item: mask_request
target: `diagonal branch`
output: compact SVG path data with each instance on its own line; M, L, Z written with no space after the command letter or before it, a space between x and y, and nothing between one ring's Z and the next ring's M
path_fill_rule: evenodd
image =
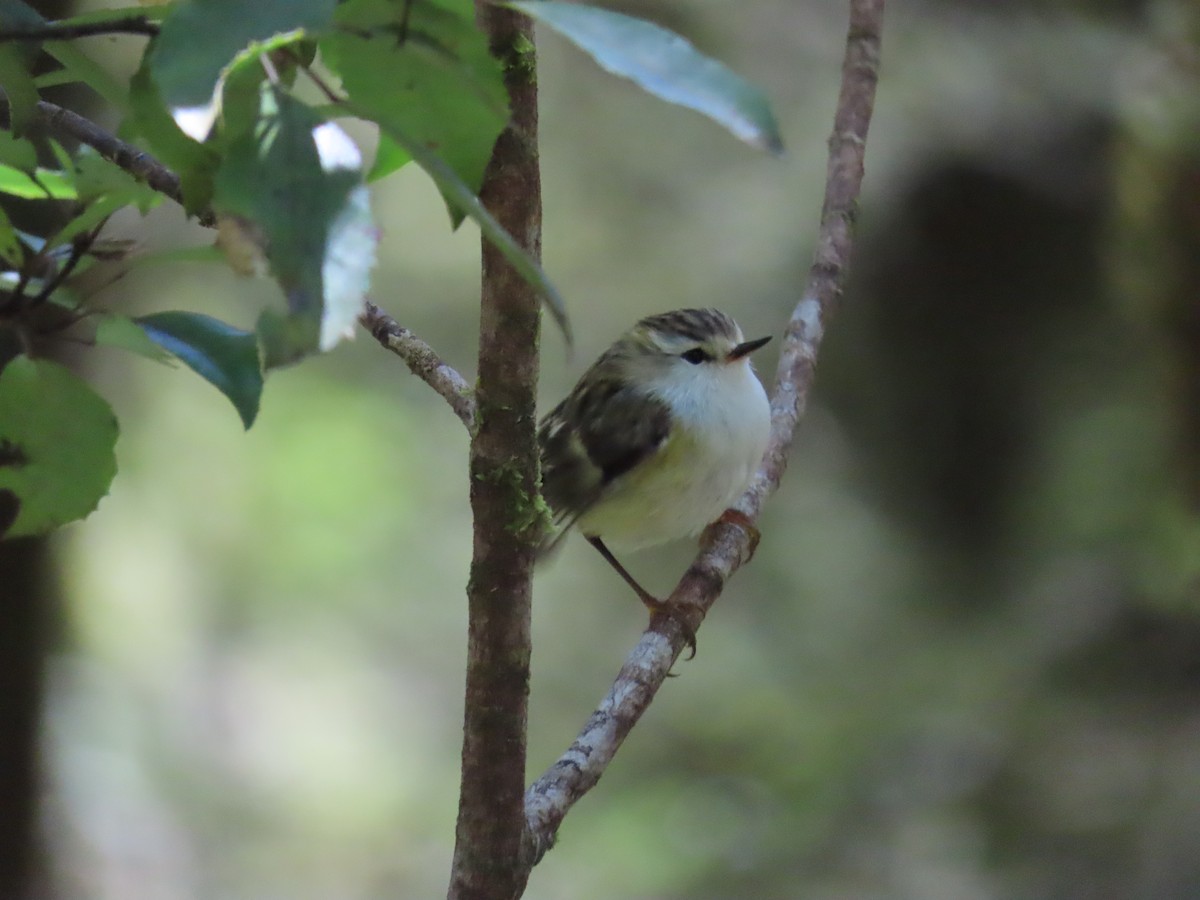
M840 94L831 138L822 219L807 286L788 323L771 401L772 429L767 453L753 483L734 507L752 524L783 476L797 423L805 410L825 326L837 306L845 283L852 248L854 220L863 176L863 161L877 83L884 0L850 0L850 15ZM631 729L648 707L686 643L685 630L676 619L659 616L632 650L610 689L568 750L526 792L527 830L523 847L528 865L534 865L553 844L561 822L574 803L596 783ZM670 597L684 625L697 629L729 577L753 555L753 528L723 523L709 527L701 539L701 550Z
M82 115L47 101L38 100L37 110L48 128L67 135L92 148L103 157L178 204L185 206L179 176L151 154L125 142ZM198 222L205 227L213 227L216 223L215 214L207 208L198 214Z
M381 345L403 359L412 373L425 382L444 398L469 431L474 431L476 406L473 390L461 375L438 355L431 346L368 300L359 321Z

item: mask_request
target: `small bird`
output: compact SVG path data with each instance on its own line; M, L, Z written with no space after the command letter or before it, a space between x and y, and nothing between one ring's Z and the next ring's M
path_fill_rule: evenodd
M554 513L556 531L543 542L542 556L554 548L574 525L623 578L653 614L665 612L665 604L646 591L617 560L607 544L630 550L693 535L720 517L749 484L766 450L771 414L766 394L748 358L770 340L770 336L746 341L735 320L715 309L681 309L644 318L623 335L586 371L569 395L541 420L539 431L543 495Z

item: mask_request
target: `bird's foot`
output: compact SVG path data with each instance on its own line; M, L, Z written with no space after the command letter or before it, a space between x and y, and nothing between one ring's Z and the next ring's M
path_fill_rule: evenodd
M684 619L677 608L648 594L640 595L640 599L650 612L650 623L652 627L664 619L672 620L679 626L689 651L688 661L695 657L697 646L695 631Z
M621 564L598 536L588 536L588 540L631 588L651 613L651 625L653 626L660 617L666 617L673 620L679 625L690 651L689 660L695 657L696 649L695 631L681 617L678 611L667 603L658 599L645 590Z
M747 515L738 510L730 508L725 510L719 518L706 527L704 538L710 537L707 533L710 529L722 524L735 526L741 528L747 533L749 540L749 556L746 561L749 562L755 554L761 538L761 532Z

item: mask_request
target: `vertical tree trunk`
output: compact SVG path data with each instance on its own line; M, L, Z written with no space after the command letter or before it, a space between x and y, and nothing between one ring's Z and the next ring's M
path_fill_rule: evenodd
M37 867L37 811L40 782L37 750L43 687L43 663L49 614L47 540L27 538L0 542L0 733L0 898L22 900L33 895L32 885Z
M539 297L486 240L482 252L481 326L476 428L470 459L471 501L474 518L474 554L468 588L469 630L460 802L449 896L453 900L515 898L523 892L529 868L520 861L525 773L527 702L529 681L531 573L539 530L535 396L538 367ZM504 64L513 117L495 146L480 195L488 209L536 258L540 251L541 203L536 137L537 117L532 25L524 16L479 3L478 17L490 39L492 51Z

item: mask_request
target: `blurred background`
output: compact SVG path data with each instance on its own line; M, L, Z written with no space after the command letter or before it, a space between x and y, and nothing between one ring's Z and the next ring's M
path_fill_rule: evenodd
M575 807L525 895L536 900L716 898L1197 898L1200 884L1200 10L1188 0L1009 3L912 0L889 7L852 284L823 349L815 394L782 488L766 508L758 557L732 581L699 635L699 656L678 668L596 789ZM270 377L258 423L245 434L228 402L194 375L102 349L88 355L92 378L122 423L116 484L95 515L56 536L30 586L50 649L39 716L41 883L54 900L356 900L444 896L456 812L470 531L464 430L442 401L364 334L353 344ZM547 34L539 42L546 267L566 295L578 340L573 360L549 327L543 353L543 410L565 394L589 361L640 316L682 306L720 306L752 336L780 331L804 284L817 224L846 23L842 2L646 0L622 8L672 27L768 90L788 142L783 161L752 152L697 115L662 105ZM577 539L537 575L528 775L533 779L572 741L646 623L642 608L597 555ZM477 233L450 234L437 190L411 166L375 191L384 236L373 298L472 379L477 313ZM100 295L115 310L203 310L249 327L274 289L204 265L142 266ZM167 208L112 226L150 250L212 239ZM682 543L626 560L651 590L668 591L694 552ZM116 72L133 66L136 39L90 40L88 48ZM28 647L8 648L6 669L34 664ZM777 344L758 363L769 383Z

